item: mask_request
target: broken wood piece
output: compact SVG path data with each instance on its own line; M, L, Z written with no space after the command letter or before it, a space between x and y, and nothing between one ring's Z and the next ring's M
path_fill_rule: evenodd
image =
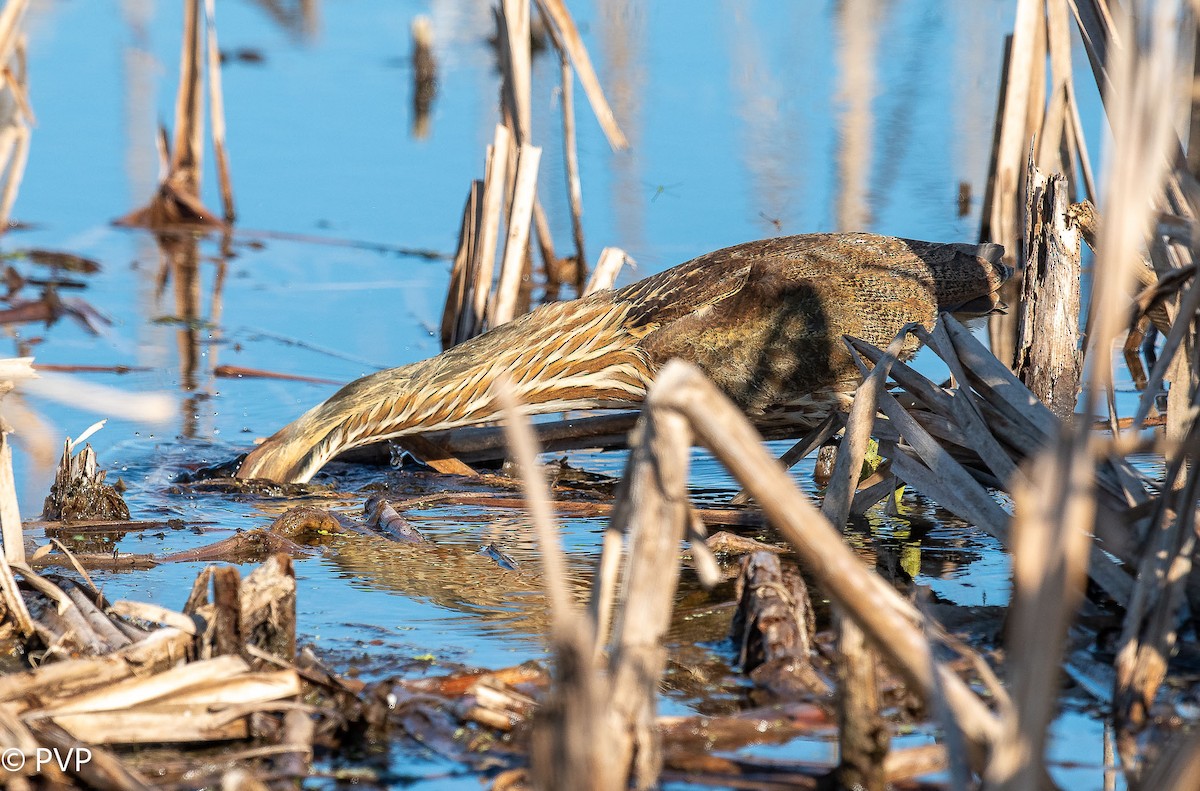
M130 512L121 495L110 485L105 483L106 471L98 469L95 453L87 443L78 454L72 455L73 444L69 437L65 443L56 474L43 508L44 519L58 521L91 520L129 520Z
M602 290L612 289L622 266L628 261L633 261L623 249L615 247L605 247L602 251L598 261L584 289L583 296L587 296Z
M376 527L382 534L391 539L403 543L419 543L425 540L421 533L414 528L408 520L404 519L386 499L377 495L369 498L364 505L364 516L372 527Z
M784 700L814 694L822 696L829 694L829 687L812 665L815 620L806 585L794 566L782 567L777 553L758 552L743 558L735 589L737 605L729 632L738 652L738 665L758 684Z
M398 445L420 462L443 474L451 474L472 477L479 474L467 464L458 458L444 446L432 440L427 435L410 435L391 440L394 444Z
M296 585L294 569L288 554L275 554L255 569L241 584L240 619L239 631L246 643L288 661L293 661L296 651Z
M861 788L865 791L884 791L888 785L885 761L890 748L890 727L882 716L876 656L860 628L849 618L835 608L835 620L837 632L837 683L836 706L839 724L838 736L840 761L833 774L840 788Z
M1065 177L1059 174L1044 175L1033 163L1031 155L1027 168L1025 239L1025 270L1018 312L1015 363L1016 375L1061 419L1066 420L1074 413L1082 363L1079 332L1080 291L1080 232L1067 216L1068 188Z

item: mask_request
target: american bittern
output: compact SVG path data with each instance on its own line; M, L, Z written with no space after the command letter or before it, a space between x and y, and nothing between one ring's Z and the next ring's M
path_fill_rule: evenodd
M568 302L552 303L429 359L359 378L270 437L246 457L237 477L304 483L338 452L373 442L495 420L499 407L490 386L500 375L508 375L520 400L537 412L637 406L657 371L669 359L679 357L695 363L753 419L763 424L785 421L801 429L815 424L852 394L859 374L840 338L850 334L882 347L906 324L915 320L931 328L940 310L981 315L999 307L995 292L1010 273L999 261L1002 250L996 245L938 244L865 234L816 234L755 241L710 253L628 286ZM918 342L911 340L905 354L914 354Z

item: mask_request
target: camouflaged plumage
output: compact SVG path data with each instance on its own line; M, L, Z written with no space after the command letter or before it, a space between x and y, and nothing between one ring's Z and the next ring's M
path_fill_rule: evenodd
M905 323L915 321L931 328L940 310L981 315L998 307L995 294L1010 273L999 261L1002 250L997 245L938 244L865 234L814 234L755 241L710 253L623 288L544 307L427 360L373 374L354 381L267 440L247 457L238 476L298 482L306 481L338 452L372 442L494 420L499 409L489 385L501 374L509 376L520 399L536 413L639 405L658 368L676 356L695 363L752 418L762 423L789 422L803 430L847 399L859 377L841 338L849 334L885 346ZM905 353L916 352L915 339Z

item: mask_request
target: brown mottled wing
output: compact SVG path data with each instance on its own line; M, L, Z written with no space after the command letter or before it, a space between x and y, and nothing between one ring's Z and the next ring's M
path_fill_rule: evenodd
M842 378L841 371L850 361L840 346L840 317L831 315L828 297L811 279L791 277L785 269L772 262L754 263L741 287L695 311L651 332L640 344L656 367L677 356L695 363L743 410L755 414L804 394L828 388Z
M728 251L717 251L678 265L660 273L624 287L613 293L613 302L630 304L627 324L633 332L643 331L672 322L734 294L744 286L752 263L739 256L728 257Z

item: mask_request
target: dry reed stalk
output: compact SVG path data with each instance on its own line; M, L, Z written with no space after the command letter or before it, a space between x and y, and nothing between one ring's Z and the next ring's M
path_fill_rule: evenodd
M410 30L413 47L413 113L411 128L412 135L420 141L428 137L430 113L437 90L437 64L433 49L433 39L432 22L428 16L418 15L411 21Z
M168 176L183 193L198 197L201 175L204 116L203 94L201 90L202 70L200 35L200 0L184 0L184 25L180 61L180 84L176 99L174 130Z
M834 468L822 506L822 513L832 524L839 527L844 526L850 512L851 502L858 480L874 423L879 396L885 385L892 366L898 358L908 334L916 327L912 324L906 324L896 335L884 356L865 377L856 392Z
M880 695L875 654L861 630L851 618L835 609L837 638L837 682L836 707L838 716L839 764L833 772L840 787L876 791L882 791L888 787L888 775L884 764L890 748L890 731L880 712Z
M1035 77L1046 57L1044 34L1040 34L1044 24L1043 0L1018 0L1013 34L1010 40L1001 84L1002 92L992 164L984 200L981 240L999 242L1005 249L1005 262L1011 266L1023 257L1020 245L1019 206L1023 203L1023 155L1036 128L1031 126L1035 82ZM1012 357L1010 319L1002 316L989 319L993 349L999 359L1011 365Z
M1014 369L1022 380L1060 419L1067 420L1074 412L1082 364L1079 340L1080 280L1080 232L1068 216L1069 197L1066 177L1056 174L1047 177L1033 162L1031 157L1027 167L1025 239L1025 270L1022 280L1022 295L1019 308Z
M3 86L0 90L0 179L0 232L6 230L23 176L28 154L30 139L30 127L34 119L28 96L26 68L26 39L21 27L28 4L27 0L9 0L0 12L0 74L3 78Z
M537 445L527 416L520 414L510 383L500 379L494 386L505 411L505 432L522 478L542 557L544 584L551 609L550 634L556 676L550 694L538 712L531 744L532 779L534 787L543 789L624 787L624 783L607 786L601 781L605 752L597 749L597 742L604 744L605 733L595 733L595 729L604 727L604 697L595 661L595 633L590 631L572 599L566 572L566 560L551 511L548 487L536 460Z
M527 254L533 207L536 197L538 170L542 149L523 143L519 150L512 202L509 214L508 231L492 315L488 326L495 328L514 319Z
M1062 655L1068 629L1084 593L1091 530L1095 515L1093 457L1087 445L1087 427L1083 426L1069 430L1051 447L1034 459L1028 480L1014 487L1015 514L1012 527L1013 593L1007 628L1007 663L1012 703L999 708L1004 735L994 748L985 773L985 786L992 789L1024 789L1038 786L1048 774L1044 763L1048 726L1055 711L1061 680ZM1060 482L1060 486L1046 486L1049 481Z
M504 77L504 106L516 146L528 144L531 134L531 54L530 31L530 6L528 0L501 0L498 15L501 29L499 38L502 55L502 73Z
M841 78L838 93L838 100L842 107L839 120L838 171L839 184L836 211L837 230L855 232L870 226L870 207L868 201L869 182L872 164L872 131L873 123L872 104L875 94L875 60L877 45L876 5L870 0L851 0L841 5L837 22L841 45L838 49L838 65Z
M504 125L496 125L493 144L487 148L484 185L481 203L481 215L477 238L467 280L467 296L464 301L466 308L460 316L458 336L458 343L483 332L487 313L486 308L492 284L501 214L504 201L506 178L512 135Z
M610 645L610 666L609 730L605 745L614 759L602 768L605 788L623 788L631 768L634 788L648 788L656 784L662 761L660 738L655 725L655 699L666 656L662 643L668 629L679 573L678 548L689 522L689 508L686 495L688 450L693 442L687 419L669 406L670 388L657 386L649 391L627 470L627 506L615 510L610 528L625 531L630 538ZM606 541L605 552L613 549Z
M176 102L173 140L168 144L165 130L161 130L157 141L164 171L158 190L147 205L116 220L118 225L141 226L156 229L179 224L213 227L227 227L203 203L200 197L204 124L204 96L203 85L205 66L202 50L207 50L209 94L213 107L213 134L225 213L230 217L234 212L232 192L225 151L223 101L219 73L219 52L216 47L215 17L210 1L205 17L207 25L201 26L201 0L185 0L179 75L180 79ZM207 49L202 44L202 37L207 41Z
M559 265L559 260L555 251L552 235L548 218L539 200L535 200L534 207L534 220L535 234L543 265L543 269L546 274L548 294L552 289L557 294L557 288L553 277L553 273Z
M1145 781L1141 787L1147 789L1160 789L1164 791L1186 791L1200 787L1200 734L1194 731L1190 733L1177 733L1165 746L1153 765L1147 769Z
M560 104L562 119L564 166L567 183L569 205L571 213L572 231L575 248L576 272L575 290L577 296L583 296L586 277L584 239L582 219L582 190L579 170L574 102L574 74L569 55L555 27L542 6L538 5L539 15L559 57L560 65Z
M227 223L232 223L236 217L228 154L225 143L226 131L220 63L220 55L217 37L214 0L205 0L205 21L207 52L207 71L211 112L212 138L218 173L224 218Z
M1090 37L1108 50L1107 73L1112 85L1104 97L1113 132L1114 148L1104 190L1104 215L1110 219L1100 227L1092 305L1090 350L1097 354L1096 381L1088 393L1088 405L1113 388L1109 349L1124 326L1124 317L1112 308L1129 289L1133 267L1152 227L1151 209L1169 179L1168 166L1177 144L1170 121L1186 86L1178 52L1179 43L1172 3L1160 2L1151 11L1151 18L1139 21L1120 14L1116 19L1116 39L1109 30L1099 30ZM1194 474L1184 475L1182 454L1170 466L1165 484L1171 491L1163 496L1129 604L1118 650L1114 717L1117 725L1118 747L1127 776L1135 783L1141 771L1136 735L1146 723L1146 713L1166 672L1166 661L1176 640L1175 624L1195 543L1193 525ZM1196 431L1186 408L1196 391L1191 382L1189 354L1170 363L1181 365L1168 398L1168 437L1183 439ZM1172 262L1163 261L1159 244L1151 244L1151 256L1161 277ZM1167 339L1183 338L1188 320L1176 321ZM1137 417L1144 418L1146 410L1140 406ZM1173 506L1172 517L1165 510Z
M568 56L560 47L561 101L563 124L563 144L568 193L577 268L576 293L582 297L583 292L580 286L585 272L581 264L587 260L584 245L582 191L578 159L573 96L573 74Z
M613 288L617 276L621 268L626 262L631 260L623 249L615 247L605 247L602 251L597 263L581 295L586 296L599 291ZM580 268L581 272L587 270Z
M623 150L628 148L628 143L616 120L612 110L605 97L573 18L562 0L536 0L539 8L550 21L572 62L583 86L594 113L613 150Z
M482 180L473 180L464 206L456 254L454 258L440 328L440 338L443 351L462 340L459 336L459 329L468 296L469 275L475 255L475 250L482 210L483 184Z

